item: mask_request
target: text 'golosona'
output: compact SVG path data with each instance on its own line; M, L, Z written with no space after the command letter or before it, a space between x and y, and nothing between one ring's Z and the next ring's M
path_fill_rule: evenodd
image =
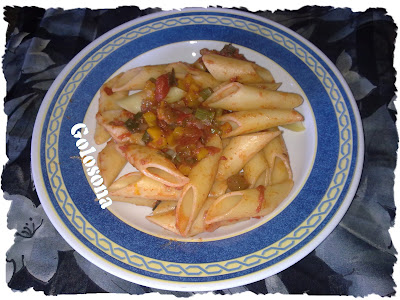
M112 204L112 200L110 197L106 197L108 193L107 187L103 184L104 180L100 174L100 170L96 165L96 160L91 154L97 151L93 146L89 148L89 143L86 139L82 138L82 135L86 135L90 132L87 127L84 123L76 123L71 129L71 135L79 140L76 141L76 146L80 151L79 153L83 163L86 168L86 172L90 178L91 184L93 185L93 189L100 204L102 209L104 209Z

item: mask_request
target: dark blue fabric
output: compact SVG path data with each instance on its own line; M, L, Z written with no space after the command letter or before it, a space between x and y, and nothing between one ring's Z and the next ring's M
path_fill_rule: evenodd
M292 29L317 46L339 69L352 90L362 117L365 137L365 162L360 184L351 206L338 226L321 245L299 262L276 275L248 285L214 292L216 294L230 294L250 291L259 294L275 293L292 294L365 296L372 294L391 296L395 294L392 274L397 255L388 230L393 226L396 213L393 190L398 136L395 125L396 111L394 106L395 88L395 70L393 66L393 53L397 27L393 20L384 9L370 9L363 12L327 7L310 6L294 11L259 11L254 14L273 20ZM70 10L27 7L5 7L5 19L9 22L6 50L3 60L3 70L7 83L7 94L5 100L5 113L8 118L6 133L8 162L2 173L2 187L6 199L12 203L8 216L8 228L16 231L15 240L7 254L7 282L10 289L23 291L32 287L49 295L105 292L139 294L154 292L186 297L195 293L161 291L127 282L103 271L89 262L72 249L58 234L44 213L33 184L30 167L30 146L34 122L45 93L64 66L83 48L92 41L112 28L138 17L155 12L160 9L141 10L136 7L97 10L81 9Z

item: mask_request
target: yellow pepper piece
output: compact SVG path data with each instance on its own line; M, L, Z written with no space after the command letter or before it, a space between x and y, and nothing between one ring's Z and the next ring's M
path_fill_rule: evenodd
M198 161L199 161L206 157L208 154L209 153L207 149L205 148L201 148L197 154L196 157Z
M191 168L187 165L183 164L179 166L178 169L182 174L186 176L189 175L189 174L191 170Z
M167 146L167 142L166 138L161 136L161 137L156 140L151 141L149 144L151 146L158 149L162 149L166 147Z
M144 112L143 117L148 125L151 127L156 126L157 124L157 118L155 114L153 112L149 111L145 113Z
M168 145L173 146L176 144L176 141L174 136L172 132L171 134L168 135L166 139Z
M159 127L155 126L151 127L147 129L147 133L149 134L153 141L155 141L155 142L162 137L162 131Z
M176 138L178 138L182 136L184 132L184 128L182 127L176 127L173 131L172 135Z

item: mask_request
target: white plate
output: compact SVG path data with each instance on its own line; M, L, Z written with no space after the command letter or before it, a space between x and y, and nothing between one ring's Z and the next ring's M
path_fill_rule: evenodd
M63 237L83 256L105 270L124 279L144 285L167 290L198 291L221 289L250 283L277 273L292 265L313 250L337 225L351 203L359 182L363 160L363 134L358 110L349 88L334 65L313 45L283 26L251 14L233 10L215 9L189 9L183 11L156 13L119 26L90 44L68 64L49 90L39 112L34 131L32 150L32 165L35 183L41 202L50 219ZM302 132L284 131L294 175L294 188L282 205L270 216L220 228L211 233L205 233L190 239L181 238L147 221L144 217L151 209L115 202L106 211L100 208L81 163L75 141L70 132L72 125L85 122L89 129L89 144L95 146L98 153L103 148L93 142L98 92L103 83L120 72L136 66L180 61L193 62L197 59L201 48L220 49L227 43L232 43L248 58L269 69L278 83L283 82L280 90L299 93L306 100L298 110L304 115L306 131Z

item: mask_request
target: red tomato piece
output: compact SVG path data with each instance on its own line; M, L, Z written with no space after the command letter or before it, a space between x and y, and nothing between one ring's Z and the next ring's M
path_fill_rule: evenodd
M167 74L163 74L156 79L155 88L155 100L158 102L162 101L167 95L169 91L170 87L169 86L169 81L168 76Z
M113 93L112 89L111 88L106 86L105 88L104 86L104 91L107 95L111 96Z

